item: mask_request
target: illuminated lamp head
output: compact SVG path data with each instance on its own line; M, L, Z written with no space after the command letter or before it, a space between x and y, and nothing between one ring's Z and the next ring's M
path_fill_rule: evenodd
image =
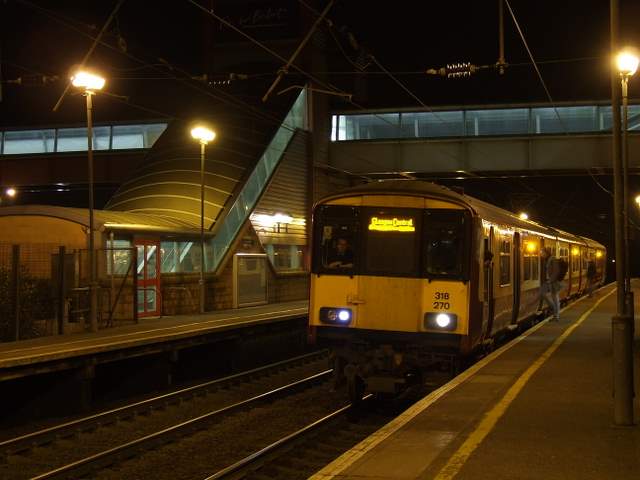
M435 321L438 326L442 328L445 328L449 326L451 322L451 317L447 314L443 313L439 313L436 317Z

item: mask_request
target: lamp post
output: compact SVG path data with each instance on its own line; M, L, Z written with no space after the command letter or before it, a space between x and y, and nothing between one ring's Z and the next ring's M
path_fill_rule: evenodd
M89 287L90 297L90 321L91 331L95 332L98 330L97 315L98 304L97 291L96 264L94 238L94 199L93 176L93 158L92 135L92 97L96 91L102 89L105 83L105 78L87 71L79 70L71 78L73 86L84 89L84 95L86 98L87 120L88 164L89 204L89 247L88 258L90 266L90 283Z
M630 287L629 252L629 206L630 200L628 184L628 170L629 166L627 133L628 129L628 79L634 74L637 69L639 60L633 49L626 48L616 56L616 61L621 80L622 108L622 139L621 143L623 174L623 220L624 224L625 256L625 299L627 308L629 312L633 312L633 294Z
M205 148L207 144L215 139L216 133L212 130L204 126L200 125L191 130L191 136L195 139L199 141L200 145L200 247L201 251L200 272L199 285L200 295L200 313L204 313L205 309L205 283L204 279L205 261L204 219L204 208L205 178L204 174L205 166Z

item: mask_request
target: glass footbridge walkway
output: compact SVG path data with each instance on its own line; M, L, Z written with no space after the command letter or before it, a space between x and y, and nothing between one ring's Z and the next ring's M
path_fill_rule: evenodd
M563 104L556 107L533 105L502 106L494 108L450 108L438 110L368 111L337 113L332 116L330 158L332 166L352 173L376 175L430 173L442 175L477 174L481 173L492 174L513 171L576 171L588 169L603 170L611 168L611 105L594 103L588 104ZM632 102L628 111L630 167L636 170L640 165L640 102Z

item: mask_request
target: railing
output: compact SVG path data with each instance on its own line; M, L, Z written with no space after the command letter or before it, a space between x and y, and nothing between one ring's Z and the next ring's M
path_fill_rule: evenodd
M306 108L306 91L303 89L263 154L226 215L220 229L210 244L213 248L207 249L207 271L216 271L240 229L251 213L285 151L296 130L305 128L307 115Z
M611 130L611 105L592 105L590 106L559 106L556 111L551 107L536 107L493 109L473 109L401 112L373 112L352 114L332 115L331 141L418 138L476 137L484 136L566 134L607 132ZM629 131L640 131L640 105L629 105Z
M14 244L0 243L0 342L18 340L84 330L89 327L89 266L87 250L70 249L53 244ZM98 289L98 326L102 328L125 322L137 321L137 275L133 267L136 263L136 251L132 248L104 248L96 250L96 258Z

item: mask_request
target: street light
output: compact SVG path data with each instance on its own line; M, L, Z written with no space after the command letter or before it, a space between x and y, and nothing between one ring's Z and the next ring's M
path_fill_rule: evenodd
M526 212L522 212L519 214L519 218L523 220L528 220L529 218L528 214Z
M10 187L6 189L5 193L8 197L13 198L16 196L17 192L15 188L11 187Z
M635 200L639 207L640 207L640 195L636 196Z
M97 319L97 311L98 307L97 296L97 283L94 238L94 197L93 174L92 122L92 97L97 90L101 90L105 83L105 79L97 74L84 70L79 70L72 75L71 79L72 85L84 90L84 95L86 98L87 120L88 170L89 196L89 249L88 256L90 267L90 283L89 287L90 297L90 320L91 330L95 332L98 328Z
M200 288L200 313L204 313L205 309L205 283L204 279L205 261L204 221L204 204L205 182L204 172L205 168L205 148L207 144L215 139L216 133L207 127L202 125L198 125L191 130L191 136L200 142L200 184L201 189L200 194L200 243L201 251L200 274L199 284Z
M639 59L634 49L630 48L626 48L617 54L616 61L617 67L621 78L622 102L622 155L623 177L623 211L625 271L625 293L627 296L631 294L629 263L629 206L630 199L628 185L628 170L629 166L627 133L628 127L628 80L636 71L638 67ZM627 305L632 301L632 297L627 299Z

